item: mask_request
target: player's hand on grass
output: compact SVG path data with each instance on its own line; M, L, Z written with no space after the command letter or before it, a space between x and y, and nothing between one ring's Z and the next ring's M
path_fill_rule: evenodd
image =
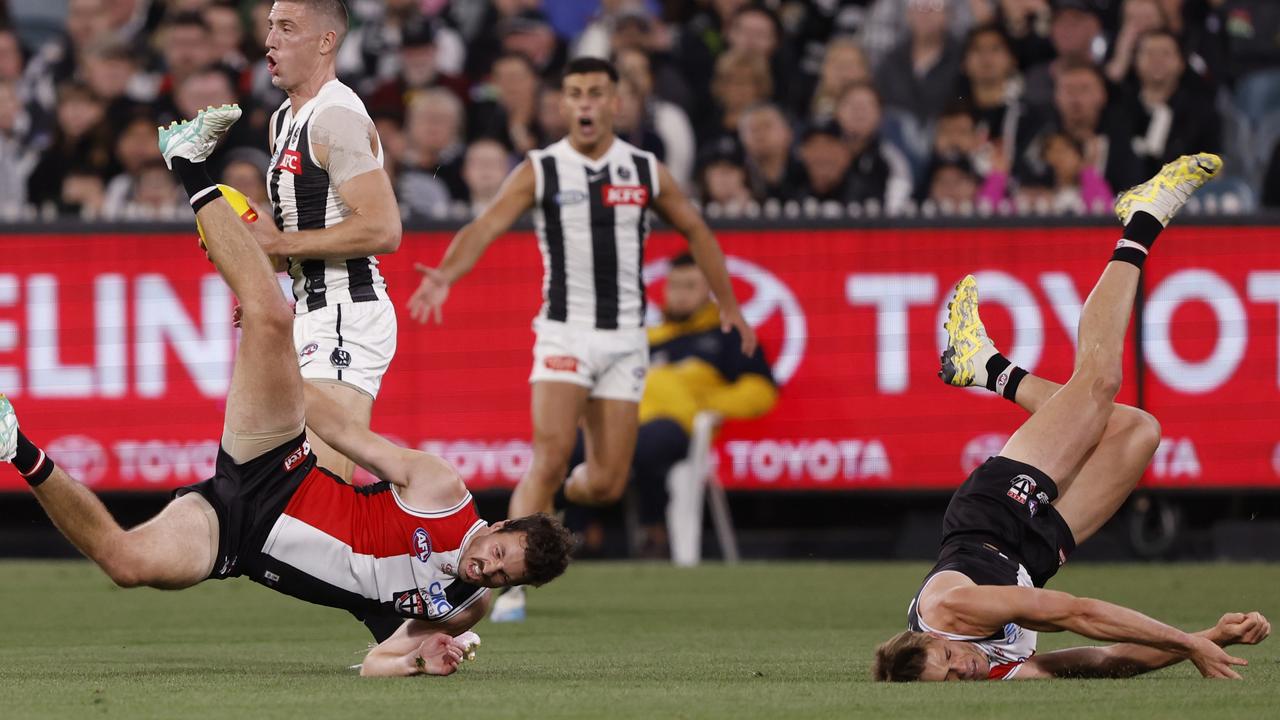
M447 299L449 294L450 284L439 270L416 262L413 268L422 275L422 279L418 287L411 296L408 302L408 307L412 318L419 323L425 323L432 317L437 324L442 322L441 308Z
M723 332L727 333L735 328L739 331L741 338L741 348L743 353L748 356L753 355L757 346L757 338L754 330L738 310L727 312L721 309L721 327Z
M443 633L433 633L422 642L417 651L416 662L418 671L423 674L444 676L449 675L456 671L464 656L463 650L455 643L453 638Z
M466 631L452 638L454 645L460 649L463 654L463 659L467 661L474 661L476 658L476 651L481 643L480 637L475 633L471 631Z
M1271 627L1269 621L1259 612L1224 614L1215 627L1216 633L1216 639L1221 645L1246 644L1253 645L1261 642L1269 636Z
M1187 658L1197 667L1203 677L1215 679L1242 679L1240 675L1234 670L1232 666L1244 666L1248 664L1246 660L1229 655L1219 646L1207 638L1200 636L1192 636L1191 650Z

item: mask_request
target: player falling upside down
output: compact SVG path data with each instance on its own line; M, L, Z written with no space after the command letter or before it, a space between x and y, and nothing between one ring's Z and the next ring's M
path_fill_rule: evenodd
M978 315L976 283L970 275L958 284L948 310L948 347L942 357L942 379L955 386L984 386L1032 413L999 453L973 472L954 494L944 517L940 556L908 608L909 629L877 647L873 675L883 681L1014 679L1061 677L1126 677L1190 659L1205 677L1239 678L1232 666L1245 665L1219 646L1259 642L1269 635L1269 622L1258 613L1224 615L1215 627L1191 635L1128 608L1042 588L1078 545L1094 534L1130 495L1160 442L1159 425L1149 413L1113 402L1121 384L1124 339L1142 267L1156 238L1189 197L1221 168L1220 158L1203 153L1169 162L1153 179L1120 195L1115 208L1124 226L1123 237L1082 309L1073 375L1063 386L1018 369L994 349ZM1065 631L1120 644L1035 654L1037 632Z
M94 494L61 469L19 431L13 407L0 395L0 459L15 464L58 529L120 586L183 589L207 580L244 576L273 589L310 602L348 610L362 619L394 619L364 660L362 673L371 675L451 674L470 643L462 636L486 613L487 588L549 581L562 573L568 561L569 536L557 522L543 514L488 525L476 515L471 496L454 468L436 456L399 448L334 407L311 419L305 410L335 402L301 378L291 340L293 319L265 254L209 177L203 163L223 133L241 114L236 105L203 110L195 119L160 130L162 156L183 182L204 231L209 256L240 302L243 329L227 397L223 431L214 478L177 490L175 499L153 519L128 531L121 528ZM317 465L304 432L307 422L325 441L383 481L358 490Z

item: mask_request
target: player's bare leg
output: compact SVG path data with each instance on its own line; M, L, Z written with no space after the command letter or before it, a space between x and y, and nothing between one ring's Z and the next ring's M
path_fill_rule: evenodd
M533 458L529 469L516 488L510 500L508 517L515 518L539 512L551 512L556 492L564 482L569 469L567 465L575 444L578 423L587 405L589 389L575 384L551 381L540 381L531 384L531 403L533 434Z
M366 393L352 386L342 382L312 379L304 381L334 402L307 407L307 414L310 418L317 412L323 412L322 408L340 408L344 416L353 419L367 428L371 425L373 398ZM308 428L307 434L312 450L317 455L317 463L339 477L345 482L350 483L354 474L355 463L330 446Z
M625 492L636 443L639 411L637 402L596 397L587 403L585 415L585 436L586 462L575 467L565 485L565 498L576 504L590 506L610 505L617 502Z

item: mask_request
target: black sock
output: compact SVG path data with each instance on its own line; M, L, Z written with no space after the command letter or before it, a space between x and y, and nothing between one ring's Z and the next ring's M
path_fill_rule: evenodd
M1143 211L1139 211L1134 213L1124 228L1123 238L1138 243L1148 250L1150 250L1157 237L1164 228L1155 217Z
M1017 389L1022 379L1028 374L1026 370L1014 365L1003 354L995 353L986 363L987 378L986 388L1011 401L1015 401Z
M172 161L173 169L182 183L189 197L193 210L198 212L204 205L223 195L209 175L204 162L195 163L180 157L175 157Z
M54 463L45 453L22 434L20 430L18 432L16 454L12 461L14 466L31 487L36 487L46 480L54 470Z

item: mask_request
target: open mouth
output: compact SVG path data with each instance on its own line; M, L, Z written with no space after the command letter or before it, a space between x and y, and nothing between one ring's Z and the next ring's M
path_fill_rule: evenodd
M578 124L580 128L586 129L590 129L594 127L594 122L592 118L588 117L580 117L578 120Z
M478 582L481 578L477 561L471 561L467 566L465 571L468 579L474 582Z
M268 54L266 57L268 73L274 75L278 66L278 63L275 62L271 55Z

